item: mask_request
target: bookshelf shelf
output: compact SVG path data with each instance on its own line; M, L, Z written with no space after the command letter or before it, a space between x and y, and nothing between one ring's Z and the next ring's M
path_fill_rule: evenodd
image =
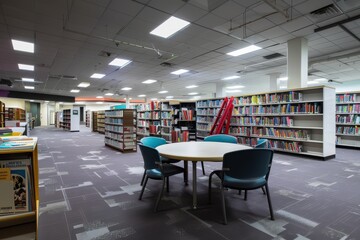
M97 112L97 132L102 133L100 134L105 134L105 111L103 110Z
M360 92L344 92L336 94L336 113L335 117L336 125L336 145L341 146L359 148L360 146L360 133L359 129L360 123Z
M0 228L8 227L12 226L15 227L23 228L25 224L29 225L30 229L33 229L34 234L33 239L37 239L38 228L37 230L38 222L39 200L39 188L38 183L39 179L38 166L38 155L37 138L29 138L24 136L16 137L3 137L2 140L11 142L14 141L24 146L8 147L0 147L0 167L10 168L10 177L12 174L12 169L18 170L21 169L26 173L25 192L27 193L26 204L27 208L20 211L15 207L15 212L7 213L3 212L0 216ZM14 200L13 181L9 179L10 190L12 190L12 196L8 196L12 200ZM4 198L6 190L0 188L1 195L3 200ZM16 235L16 230L12 232ZM3 183L1 186L6 187ZM0 231L6 231L5 229Z
M62 112L62 120L60 120L60 127L61 127L65 130L67 130L73 132L77 132L79 131L80 119L80 108L78 107L74 107L71 109L64 109Z
M331 128L336 123L332 117L336 111L334 106L328 106L333 102L335 106L335 91L332 87L321 87L307 88L248 95L238 96L234 98L234 107L230 125L229 134L237 136L239 143L254 146L258 138L267 138L272 149L279 151L300 154L328 159L335 156L335 145L330 141L335 140L335 131ZM207 136L212 126L218 111L214 106L221 106L223 99L215 98L217 99L200 100L196 102L198 111L197 118L197 126L198 136L202 138Z
M91 123L91 115L92 115L90 110L87 110L86 113L86 127L89 127L90 129Z
M111 110L106 110L104 113L105 120L104 118L105 145L112 147L119 150L123 152L137 152L136 131L136 109L113 109Z

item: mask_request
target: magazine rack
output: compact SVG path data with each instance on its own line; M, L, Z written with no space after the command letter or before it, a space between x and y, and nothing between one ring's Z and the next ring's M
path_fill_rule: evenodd
M31 233L34 233L34 237L38 239L37 235L38 231L38 217L39 203L38 172L38 156L37 137L29 138L25 136L15 136L13 137L3 137L2 139L6 140L10 142L14 141L18 142L22 142L25 144L20 144L17 146L5 148L4 147L0 148L0 163L9 159L15 160L20 159L30 159L31 167L29 167L29 173L28 175L31 185L28 189L29 191L27 202L29 205L29 211L18 213L0 214L0 239L8 237L13 237L14 235L25 234L29 234L29 227L23 227L24 225L19 224L30 224L31 228Z

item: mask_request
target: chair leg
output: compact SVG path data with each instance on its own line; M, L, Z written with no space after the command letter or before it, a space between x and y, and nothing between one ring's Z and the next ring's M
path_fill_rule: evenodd
M202 160L201 163L203 175L207 175L205 173L204 162Z
M212 177L214 174L214 172L212 172L211 174L210 172L209 178L208 193L208 201L210 205L211 203L211 188L212 190L211 186L212 182Z
M167 192L169 192L169 177L166 177L166 184Z
M154 210L154 212L157 212L158 206L160 202L161 198L162 197L165 185L165 182L166 180L164 176L162 180L162 185L161 190L158 196Z
M270 195L267 183L266 186L265 184L267 198L270 212L271 220L274 220L273 210L272 207Z
M188 161L184 161L184 174L183 172L184 178L184 182L187 187L188 183Z
M241 195L242 190L239 190L238 194Z
M142 186L144 182L146 173L146 170L144 170L144 173L141 181L140 186Z
M145 175L145 181L143 185L142 184L142 188L139 198L140 201L142 198L142 196L146 186L148 179L147 175L146 177Z
M246 201L247 199L247 190L245 190L244 200Z
M222 204L222 208L223 214L224 224L227 225L227 219L226 212L225 203L224 188L222 184L221 189L221 194Z
M261 188L264 195L266 195L265 188L263 187Z

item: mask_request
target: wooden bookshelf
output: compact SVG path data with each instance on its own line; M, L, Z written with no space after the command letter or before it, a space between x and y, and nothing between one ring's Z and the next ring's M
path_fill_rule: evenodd
M91 112L92 111L88 110L86 112L86 120L85 118L86 127L89 127L90 129L91 123Z
M26 142L26 145L19 147L20 146L6 148L0 147L0 167L2 166L1 164L6 162L9 160L20 160L29 159L30 164L28 167L22 166L28 169L29 174L27 175L29 178L28 185L26 189L28 190L27 196L28 210L26 211L17 212L8 214L4 213L0 214L0 228L12 227L19 228L19 230L8 232L4 229L0 229L1 234L1 238L16 238L16 235L21 233L24 228L24 224L28 225L30 229L34 234L32 239L37 239L38 227L39 196L39 188L38 184L39 180L38 169L38 155L37 138L34 137L29 139L28 137L24 136L18 137L5 137L2 139L7 139L8 141L15 140L19 142ZM4 193L0 188L0 192Z
M61 124L63 120L62 121L62 116L63 112L62 111L59 111L55 112L55 127L58 128L62 127L62 124Z
M5 103L4 103L0 101L0 126L1 128L5 127L5 111L6 113L5 107Z
M5 120L13 120L26 121L26 111L20 108L5 108Z
M344 92L336 94L336 119L335 117L336 125L336 146L351 147L360 148L360 130L359 132L360 124L360 92Z
M94 111L92 113L92 130L93 132L97 132L98 131L97 128L97 120L98 122L97 117L97 113L98 112Z
M267 138L272 149L281 152L287 152L323 158L324 159L335 157L335 129L334 131L335 119L332 117L335 113L335 89L328 87L316 87L314 88L308 88L238 96L234 100L234 109L232 115L229 134L237 136L239 143L254 146L258 138ZM199 136L204 137L208 135L214 120L219 110L223 100L219 98L217 99L201 100L197 102L197 127Z
M97 131L102 134L105 134L105 112L103 109L102 111L98 111L97 114Z
M122 152L137 152L136 123L136 109L115 109L113 110L105 110L105 145L106 145L119 150Z

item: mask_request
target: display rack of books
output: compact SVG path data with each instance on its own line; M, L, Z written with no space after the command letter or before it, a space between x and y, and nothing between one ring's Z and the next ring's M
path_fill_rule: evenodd
M137 151L136 125L136 109L114 109L112 110L105 110L105 145L115 148L123 152L130 152Z
M91 112L92 111L88 110L86 112L86 117L85 121L86 127L89 127L90 129L91 123Z
M339 146L351 147L355 147L360 148L360 130L359 132L360 124L360 92L347 92L345 93L337 93L336 96L336 145Z
M97 117L97 113L98 112L94 111L92 113L92 130L93 132L97 132L98 131L97 128L97 120L98 122Z
M77 132L79 131L80 119L79 115L80 109L79 107L74 107L71 109L64 109L62 112L62 120L60 123L61 127L65 130L67 130L73 132Z
M162 137L168 141L171 141L171 131L173 127L173 109L172 105L169 104L172 102L167 101L165 102L161 102L160 120L161 122L160 129L160 133L161 137Z
M138 140L146 136L161 136L161 117L160 119L161 113L160 115L161 102L154 101L150 101L152 102L144 104L139 104L137 107L137 134Z
M97 131L100 133L104 134L105 132L105 111L103 110L97 112Z
M0 226L1 238L12 239L17 237L21 238L20 235L24 234L24 229L26 229L27 238L32 239L37 239L38 213L39 208L38 165L38 158L37 137L29 138L25 136L16 136L11 137L0 137L0 194ZM7 232L7 227L16 228Z
M181 133L186 131L188 135L188 140L192 141L196 141L197 139L197 134L196 113L196 102L186 102L180 101L178 105L174 105L174 107L177 106L177 108L174 108L174 123L173 125L174 129L180 129Z
M202 139L207 136L209 135L212 126L214 122L223 101L223 99L221 98L213 98L215 99L201 100L197 101L196 104L196 122L197 138L201 138Z
M305 155L327 159L335 156L335 119L330 116L335 116L335 90L330 87L316 87L312 88L307 88L248 95L240 96L234 98L234 107L230 127L229 134L237 136L239 143L255 146L258 138L265 138L269 140L269 144L272 149L281 152L287 152ZM197 105L205 113L218 111L219 108L206 108L206 106L220 106L222 102L221 99L212 99L205 101L198 101ZM199 116L199 111L197 121L202 120L210 122L210 117L214 118L214 115ZM203 119L198 117L206 117Z
M13 120L26 121L26 111L20 108L5 108L5 120Z
M5 127L5 103L4 103L0 101L0 128Z

